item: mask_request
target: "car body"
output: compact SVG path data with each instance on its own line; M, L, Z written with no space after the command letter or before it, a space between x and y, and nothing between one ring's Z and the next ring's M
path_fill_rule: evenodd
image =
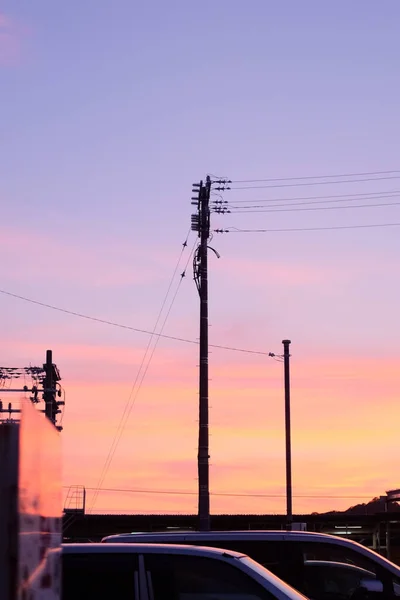
M63 600L205 600L305 600L304 596L299 593L253 560L241 553L213 548L204 548L199 546L154 544L65 544L62 548L63 582Z
M250 531L220 531L202 532L188 531L139 534L124 534L108 536L102 540L103 543L122 542L196 544L238 551L249 556L271 571L284 581L307 596L308 594L307 580L309 579L310 561L316 561L313 572L324 567L323 562L353 565L373 574L376 582L381 582L385 599L398 598L397 592L400 581L400 568L383 557L364 546L350 540L331 535L296 531ZM329 598L343 599L343 593L331 594ZM336 569L337 576L343 579L343 575ZM326 575L333 576L334 570L327 573L325 568ZM353 588L349 585L347 598ZM315 600L322 600L326 597L322 595ZM342 583L339 588L343 590Z

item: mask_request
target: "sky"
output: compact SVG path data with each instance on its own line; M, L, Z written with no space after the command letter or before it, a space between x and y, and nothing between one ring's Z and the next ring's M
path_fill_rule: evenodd
M198 344L153 336L68 314L7 295L4 291L42 303L111 322L197 342L199 305L191 268L195 234L190 232L192 184L210 175L237 181L222 196L233 212L211 215L211 230L237 228L214 236L210 244L221 256L210 253L210 344L267 353L260 354L210 347L210 454L211 512L270 513L285 511L285 462L283 365L266 354L282 354L282 339L291 339L291 395L294 511L298 513L346 508L397 487L400 367L399 276L399 228L360 226L400 223L399 104L400 4L395 0L313 1L205 0L200 4L182 0L137 2L98 0L74 3L0 1L0 186L1 316L0 365L9 366L41 365L49 347L60 370L66 403L62 431L64 493L77 484L88 488L88 508L94 512L195 512L197 508ZM390 171L379 175L301 180L291 178ZM265 206L264 212L240 212L246 206ZM236 229L288 230L245 233Z

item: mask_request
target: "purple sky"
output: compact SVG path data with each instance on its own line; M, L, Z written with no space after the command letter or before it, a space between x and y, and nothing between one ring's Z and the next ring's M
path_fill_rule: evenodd
M236 180L392 170L399 169L399 107L400 5L396 0L371 1L253 1L247 4L225 0L150 2L88 0L79 4L3 0L0 10L0 145L2 289L61 307L151 330L190 223L191 184L209 172ZM335 388L337 409L321 427L340 429L348 402L361 400L370 387L361 374L376 371L386 414L399 418L391 399L398 396L400 379L383 374L386 358L393 367L400 354L398 253L400 248L398 228L215 236L212 245L221 253L221 260L210 258L210 338L211 342L280 353L282 338L292 338L294 359L302 365L293 375L301 388L298 398L317 397L320 407ZM0 295L3 340L0 364L40 363L46 347L51 347L64 378L69 402L65 420L66 483L95 484L147 342L147 337L73 318ZM399 206L377 208L213 216L214 227L272 228L311 227L400 222ZM118 407L111 411L112 424L103 436L91 479L84 472L75 474L70 450L76 442L71 432L87 402L85 417L95 427L97 416L97 384L123 381ZM163 340L144 384L174 395L165 366L171 360L181 387L189 386L194 412L188 418L192 427L196 406L196 349ZM235 191L224 195L228 201L384 191L395 193L400 187L400 178L374 182ZM269 374L279 381L279 365L216 350L211 357L215 389L221 390L221 407L229 411L229 399L222 398L234 369L258 367L257 394L268 394ZM189 267L164 332L193 339L197 338L198 303ZM318 360L337 365L338 389L326 378ZM346 366L349 359L361 366L359 385L350 386ZM159 418L180 409L167 402L160 410L155 406ZM129 426L141 428L140 408L134 409ZM398 485L389 472L378 485ZM387 453L391 453L391 438L380 431ZM182 452L191 458L195 435ZM367 457L356 468L367 474ZM362 411L379 399L371 394ZM303 364L307 363L307 383L302 381ZM374 482L370 493L384 493ZM308 453L298 469L307 469ZM247 460L258 462L256 450ZM365 449L371 437L365 432ZM281 433L279 420L274 431Z

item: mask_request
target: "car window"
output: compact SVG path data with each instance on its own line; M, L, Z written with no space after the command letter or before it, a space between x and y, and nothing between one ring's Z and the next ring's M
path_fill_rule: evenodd
M145 555L145 569L150 573L154 596L154 600L211 600L273 600L275 597L249 576L234 566L220 560L194 556L159 554Z
M260 540L233 540L221 540L213 541L211 546L229 550L233 550L245 554L263 566L279 576L280 576L281 566L281 542L271 542ZM209 540L203 544L209 546L210 546Z
M369 572L360 570L349 565L335 565L315 564L309 565L305 564L305 592L311 600L349 600L360 586L362 579L373 579L374 575Z
M137 571L137 558L134 554L120 553L79 553L73 554L63 553L63 591L62 600L135 600L135 571Z
M332 561L357 566L374 574L377 580L383 582L386 598L398 598L400 595L400 580L382 565L354 550L343 546L320 542L316 543L310 542L306 542L301 544L305 561L310 560Z
M302 573L303 567L303 555L301 546L298 544L289 544L281 541L251 540L236 539L233 537L229 539L219 539L209 540L196 544L220 548L228 550L233 550L245 554L297 589L302 589L303 581ZM188 541L187 544L194 544L194 541Z
M378 564L374 561L357 552L350 548L336 544L325 543L321 542L316 543L308 542L300 544L302 545L304 560L312 560L331 561L341 563L345 563L357 566L377 574Z

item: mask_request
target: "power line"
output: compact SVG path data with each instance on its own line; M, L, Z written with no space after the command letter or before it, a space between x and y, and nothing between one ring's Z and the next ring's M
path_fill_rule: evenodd
M105 462L103 468L99 481L97 491L95 492L90 511L92 511L96 502L100 489L109 469L125 427L137 398L158 344L159 339L168 319L182 282L190 259L198 240L196 240L178 284L177 288L173 297L161 328L159 334L155 333L164 308L176 274L191 231L190 229L182 248L172 276L153 329L153 334L149 340L133 384L115 435ZM153 339L156 334L156 341L142 375L140 381L139 380L143 367Z
M106 515L120 516L124 516L133 514L137 515L136 511L133 513L128 511L131 509L115 509L106 507L106 508L97 509L99 510L93 515L101 516ZM151 516L156 515L186 516L188 515L188 511L170 510L163 510L147 511L141 511L141 515ZM64 524L63 529L64 534L66 530L70 528ZM72 519L74 518L72 515ZM68 524L68 520L66 523Z
M234 186L225 189L238 190L261 189L281 188L296 187L310 186L343 184L350 183L355 183L377 181L385 180L400 179L399 175L395 176L389 176L373 178L367 178L353 179L337 181L317 181L298 183L276 184L270 185L242 186L238 187Z
M148 335L153 335L152 331L137 328L127 325L91 316L52 305L23 296L4 290L0 289L0 293L4 295L59 312L80 318L131 331ZM216 344L209 344L210 347L238 352L266 356L270 355L268 352L246 349ZM198 341L171 335L161 334L158 337L175 341L198 345Z
M392 195L397 196L400 192L400 190L381 190L376 192L359 192L356 194L332 194L317 196L292 196L288 198L262 198L254 200L255 199L234 200L230 203L227 201L222 201L214 200L213 204L249 204L252 202L290 202L293 200L324 200L328 198L342 198L347 201L351 198L359 198L360 200L364 200L371 196L371 199L380 198L392 197Z
M226 229L217 229L213 232L220 233L263 233L286 232L298 232L313 231L336 230L354 229L371 228L389 227L396 226L400 226L400 223L385 223L381 224L376 224L341 226L336 226L301 228L291 228L269 229L241 229L234 227L230 227Z
M394 206L399 206L400 202L392 202L390 203L380 203L372 204L356 205L334 206L315 206L303 208L270 208L237 210L231 210L230 213L233 214L252 214L267 213L288 212L311 211L316 211L339 210L348 209L371 208ZM213 212L220 212L217 210Z
M317 196L283 199L259 200L256 202L263 202L263 204L247 204L247 202L255 202L246 200L246 204L240 205L240 201L227 202L222 205L219 202L214 208L215 212L221 211L222 213L225 206L227 210L236 209L242 211L249 209L262 209L270 206L274 207L297 206L319 204L326 204L361 201L373 201L381 199L397 198L400 197L400 190L399 193L393 193L385 192L384 195L371 195L361 194L330 196ZM300 202L291 202L291 200L300 200ZM332 199L325 199L327 198L334 198Z
M102 488L100 492L109 493L140 493L162 495L181 495L196 496L197 492L182 490L158 490L152 489L118 488ZM272 498L286 498L286 494L273 494L251 493L219 492L210 492L210 495L214 496L229 497L249 497ZM293 496L297 498L320 499L371 499L371 496L355 495L324 495L308 494L306 495L298 494ZM93 487L84 487L88 491L93 491L97 489ZM63 486L64 489L72 486Z
M302 176L296 177L272 178L260 179L238 180L232 180L232 183L250 183L269 182L290 181L301 180L320 179L352 177L364 176L381 175L389 175L395 173L400 173L400 170L389 170L385 171L376 171L353 173L345 173L333 175L332 174L326 175Z

